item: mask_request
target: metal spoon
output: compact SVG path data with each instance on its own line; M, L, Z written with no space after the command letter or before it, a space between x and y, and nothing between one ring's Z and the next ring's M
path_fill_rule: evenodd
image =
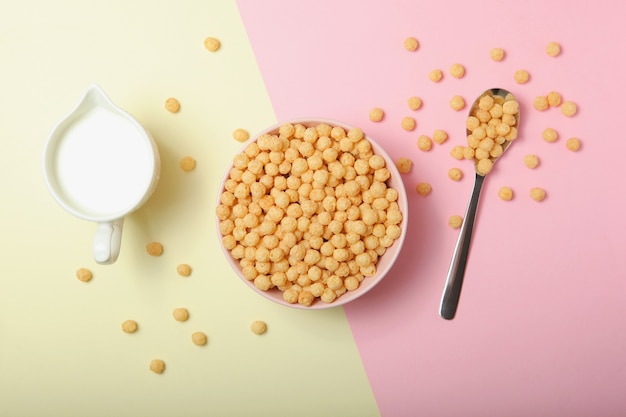
M444 319L451 320L455 316L460 296L462 284L465 272L474 222L481 190L486 174L481 174L477 168L475 171L475 179L472 193L459 234L448 272L440 308L440 314ZM477 108L481 99L488 95L494 97L499 96L510 100L515 98L509 91L498 88L494 88L486 91L478 97L471 107L469 114L472 115ZM510 145L512 141L508 140L501 144L504 152ZM519 127L519 110L515 116L515 127ZM492 159L494 163L500 157ZM467 135L471 133L468 128Z

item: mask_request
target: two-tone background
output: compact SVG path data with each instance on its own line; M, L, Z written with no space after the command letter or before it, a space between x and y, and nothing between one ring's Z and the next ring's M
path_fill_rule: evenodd
M518 3L494 0L471 2L317 0L313 1L75 1L2 1L0 21L0 416L535 416L622 416L626 411L626 269L623 264L626 202L622 169L626 148L622 126L625 64L620 46L626 38L622 2L535 1ZM300 116L325 116L363 127L395 158L410 157L415 166L404 178L410 206L406 245L390 275L365 297L343 308L320 311L291 310L260 298L239 281L220 252L213 212L220 179L240 144L231 139L232 130L243 127L253 134L278 121ZM90 244L95 225L72 217L54 202L43 182L40 154L49 131L76 103L90 83L98 83L116 104L133 114L154 136L162 157L162 178L150 202L126 219L121 256L116 264L102 267L92 261ZM453 112L447 101L460 94L467 102L491 86L511 89L523 104L521 134L485 182L458 318L448 323L438 316L438 305L457 233L446 225L450 214L463 214L472 186L472 162L451 159L450 148L464 144L464 112ZM532 108L533 97L555 90L579 105L578 115L567 119L556 108L540 113ZM449 140L426 153L416 149L417 136L444 128ZM159 259L146 255L145 244L159 240L166 250ZM551 59L543 49L550 40L562 43L562 55ZM197 160L196 170L185 174L177 162L189 154ZM149 361L158 357L168 364L162 376L148 371ZM170 314L175 307L188 307L191 319L179 324ZM248 328L253 320L267 321L268 333L256 337ZM180 99L180 113L170 115L162 106L167 97ZM83 284L73 275L80 266L93 270L93 281ZM122 333L120 324L131 317L141 328L133 336ZM204 330L210 342L203 348L191 344L190 334ZM578 154L566 150L564 140L575 135L584 143ZM499 201L496 191L506 184L516 192L512 202ZM446 70L457 61L467 68L463 79L453 79ZM431 182L434 192L424 199L414 192L417 182ZM207 35L220 39L222 48L213 54L202 46ZM542 186L549 196L540 204L531 200L527 191ZM368 121L371 107L382 107L387 114L381 124ZM523 156L536 153L542 162L535 171L524 167ZM541 132L551 126L561 135L555 144L542 141ZM532 74L529 83L517 86L512 75L520 68ZM412 35L421 41L418 51L406 52L402 41ZM403 131L399 123L404 116L416 117L416 131ZM450 167L462 168L465 177L457 184L446 177ZM422 110L411 111L405 101L415 94L424 100ZM488 56L494 46L506 50L506 59L496 64ZM192 276L182 279L174 269L182 262L193 266ZM429 70L442 68L445 78L436 84L427 79Z

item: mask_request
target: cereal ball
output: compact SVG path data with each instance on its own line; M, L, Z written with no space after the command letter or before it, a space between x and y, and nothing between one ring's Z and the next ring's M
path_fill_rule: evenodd
M438 129L433 132L433 136L432 139L435 143L440 144L442 144L446 141L448 137L447 133L444 130Z
M154 256L158 256L162 255L163 251L163 247L161 243L157 242L151 242L146 246L146 250L149 255Z
M187 157L182 158L179 164L182 170L186 172L190 172L191 171L195 168L196 164L196 163L195 159L190 156L185 156Z
M165 105L166 110L172 113L177 113L180 109L180 105L179 101L175 98L172 97L167 99L166 98Z
M442 71L438 69L433 69L435 70L430 71L428 75L429 79L434 82L438 82L443 78L443 74Z
M481 125L481 121L475 116L469 116L466 120L466 129L473 132L474 130L478 129Z
M547 142L551 142L549 143L555 142L558 138L558 133L552 128L546 128L542 133L542 138Z
M311 292L307 291L301 291L298 297L298 303L302 305L307 307L311 306L315 298Z
M410 131L414 130L416 126L416 122L414 118L410 117L404 117L401 122L401 125L404 130Z
M579 150L581 146L581 141L579 138L573 137L569 138L566 142L566 148L571 151L575 152Z
M122 323L122 329L124 333L133 333L137 331L138 327L138 325L136 321L132 320L127 320Z
M529 168L533 169L537 167L539 163L539 159L537 155L531 154L529 154L524 157L524 164Z
M561 47L559 43L554 41L547 43L546 49L546 53L550 56L555 57L559 55L561 51Z
M562 99L561 95L558 92L554 91L550 91L547 96L548 104L552 107L557 107L561 105Z
M450 106L453 110L458 111L462 110L465 107L465 103L464 98L458 95L455 95L450 101Z
M403 174L405 174L409 173L412 167L412 162L410 159L406 158L399 158L396 162L396 168L397 166L399 172Z
M457 215L453 215L449 217L448 224L451 228L456 229L460 228L463 222L463 218L461 216Z
M185 308L175 308L172 313L173 316L176 321L182 322L188 320L189 316L188 310Z
M179 264L176 269L177 273L181 276L184 277L188 277L191 273L191 267L187 264Z
M353 143L357 143L358 142L364 138L364 133L361 129L357 127L353 127L347 132L347 136Z
M76 276L79 280L83 282L87 282L91 280L93 275L91 271L85 268L79 268L76 272Z
M499 189L498 194L499 198L503 200L504 201L508 201L512 200L513 196L513 192L511 188L507 186L504 186Z
M418 139L417 144L418 149L422 150L423 151L427 151L431 150L432 146L432 141L428 136L424 135L420 135Z
M383 109L379 108L372 108L369 113L369 119L374 122L379 122L383 119L384 115Z
M548 109L549 105L547 98L548 97L542 96L538 96L533 100L533 105L536 110L543 111L547 109Z
M574 116L577 112L577 106L574 102L568 101L567 101L562 104L561 109L562 114L568 117L570 117Z
M484 95L486 96L481 97L478 104L478 107L483 110L488 111L494 106L495 102L495 101L493 97L489 95ZM469 116L475 118L473 119L478 119L474 116Z
M165 364L163 360L159 359L155 359L150 362L149 369L153 372L158 374L162 374L164 372L165 368Z
M404 41L404 48L408 51L415 51L419 48L419 44L418 40L414 37L407 37Z
M490 52L490 56L492 60L498 62L503 60L504 58L505 53L503 49L499 48L492 48Z
M289 288L283 292L283 299L287 302L291 304L293 304L297 302L299 293L298 291L292 288Z
M450 70L450 74L455 78L459 79L463 77L465 73L465 69L462 64L456 63L451 66Z
M204 45L207 50L211 52L215 52L216 51L220 48L221 44L219 40L213 37L206 37L204 41Z
M517 70L514 74L514 79L516 83L520 84L524 84L529 81L530 76L528 72L526 70L520 69L521 70Z
M460 160L464 159L464 147L459 145L456 146L452 148L450 153L452 157L458 160Z
M416 110L420 109L422 105L422 101L419 97L415 96L411 96L407 101L408 107L412 110Z
M250 330L255 334L260 335L266 332L267 328L266 322L262 321L253 321L250 326Z
M455 181L459 181L462 179L463 175L462 171L460 169L456 168L451 168L448 172L448 176L451 180Z
M518 113L519 113L519 103L516 101L512 100L510 101L506 101L502 106L502 110L504 114L510 115L514 115Z
M422 196L424 197L430 194L432 190L432 188L430 184L426 182L422 182L417 184L416 189L417 193Z
M538 187L535 187L530 190L530 195L532 199L538 202L542 201L546 197L546 193L543 189Z
M192 341L194 344L199 346L203 346L207 344L207 337L205 333L198 331L199 332L194 332L191 336Z
M244 142L248 140L250 136L248 131L242 128L238 128L233 131L232 135L235 140L239 142Z
M491 159L485 158L487 159L482 159L477 162L476 167L477 172L481 175L485 175L491 171L493 167L493 162Z

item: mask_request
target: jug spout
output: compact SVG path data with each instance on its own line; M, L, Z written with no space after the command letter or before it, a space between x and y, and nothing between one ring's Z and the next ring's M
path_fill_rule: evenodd
M100 107L105 108L115 113L122 113L122 110L113 103L100 86L96 84L92 84L87 89L72 113L74 113L74 116L85 114L94 109Z

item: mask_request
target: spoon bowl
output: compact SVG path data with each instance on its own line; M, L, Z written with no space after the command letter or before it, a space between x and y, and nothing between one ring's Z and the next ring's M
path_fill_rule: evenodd
M471 197L461 227L448 272L440 307L440 316L450 321L456 314L469 253L471 238L480 194L485 177L491 170L494 164L517 137L517 131L520 119L519 104L512 93L504 89L498 88L492 88L482 93L474 102L470 109L466 124L468 143L467 152L473 157L475 164L475 179Z

